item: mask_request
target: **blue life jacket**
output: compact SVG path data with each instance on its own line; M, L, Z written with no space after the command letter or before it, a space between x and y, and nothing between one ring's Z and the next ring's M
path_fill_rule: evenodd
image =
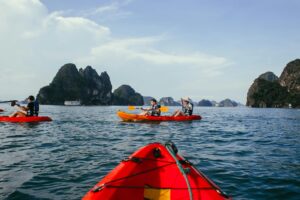
M39 115L39 104L38 100L35 100L34 103L34 115L37 116Z

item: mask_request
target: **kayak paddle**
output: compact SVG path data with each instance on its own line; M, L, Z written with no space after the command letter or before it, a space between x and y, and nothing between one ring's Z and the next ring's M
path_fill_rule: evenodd
M0 103L7 103L14 102L18 102L18 100L10 100L8 101L0 101Z
M166 106L161 106L160 109L161 112L168 112L169 108ZM140 108L133 106L128 106L128 110L129 110L142 109Z

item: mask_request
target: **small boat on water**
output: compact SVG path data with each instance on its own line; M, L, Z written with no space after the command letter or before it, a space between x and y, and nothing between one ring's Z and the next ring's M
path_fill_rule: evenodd
M4 110L0 108L0 112L4 112Z
M109 173L86 194L83 198L83 200L98 200L103 199L118 200L122 199L139 200L173 200L177 199L188 200L226 200L231 198L221 191L221 189L206 176L195 168L192 164L177 153L177 147L171 142L165 143L167 144L155 143L149 144L141 148L124 160L114 169Z
M64 104L66 106L80 106L81 104L81 102L79 101L65 101Z
M18 117L1 116L0 117L0 123L3 122L21 123L26 123L39 122L52 121L52 119L50 117L46 116L34 116Z
M135 114L132 114L121 111L118 111L117 114L123 121L139 122L140 121L157 121L155 122L162 121L189 121L196 120L200 120L203 118L199 115L183 116L176 116L178 117L170 116L147 116Z

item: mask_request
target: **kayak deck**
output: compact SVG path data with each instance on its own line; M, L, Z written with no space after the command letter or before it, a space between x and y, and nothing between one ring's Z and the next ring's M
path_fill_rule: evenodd
M20 123L24 123L37 122L52 121L52 119L50 117L46 116L35 116L19 117L14 117L4 116L0 116L0 122L5 122Z
M174 153L173 157L165 145L158 143L152 143L143 147L124 160L89 191L83 198L83 200L92 200L109 199L113 200L124 199L138 200L142 199L161 200L190 199L187 183L176 162L177 159L186 173L185 174L190 185L192 196L194 200L215 200L232 199L220 190L221 189L199 171L189 162L179 155Z
M142 121L186 121L197 120L201 120L201 116L200 115L182 116L176 116L178 117L170 116L147 116L135 114L132 114L121 111L118 111L117 114L123 121L131 121L135 122Z

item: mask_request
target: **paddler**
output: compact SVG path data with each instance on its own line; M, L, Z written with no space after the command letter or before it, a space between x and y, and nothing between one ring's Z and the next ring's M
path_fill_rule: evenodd
M35 100L34 96L31 95L26 99L28 103L27 106L21 106L14 101L11 102L11 106L16 108L18 110L16 111L9 116L12 117L17 117L34 116L34 115L37 116L38 114L38 104Z
M176 116L174 117L181 116L189 116L193 114L193 104L190 98L188 97L183 97L182 99L181 97L182 106L182 110L176 110L172 116Z
M142 108L140 109L144 111L138 115L153 116L160 116L161 112L160 109L160 105L158 105L157 100L153 98L153 99L150 100L151 107L149 108Z

